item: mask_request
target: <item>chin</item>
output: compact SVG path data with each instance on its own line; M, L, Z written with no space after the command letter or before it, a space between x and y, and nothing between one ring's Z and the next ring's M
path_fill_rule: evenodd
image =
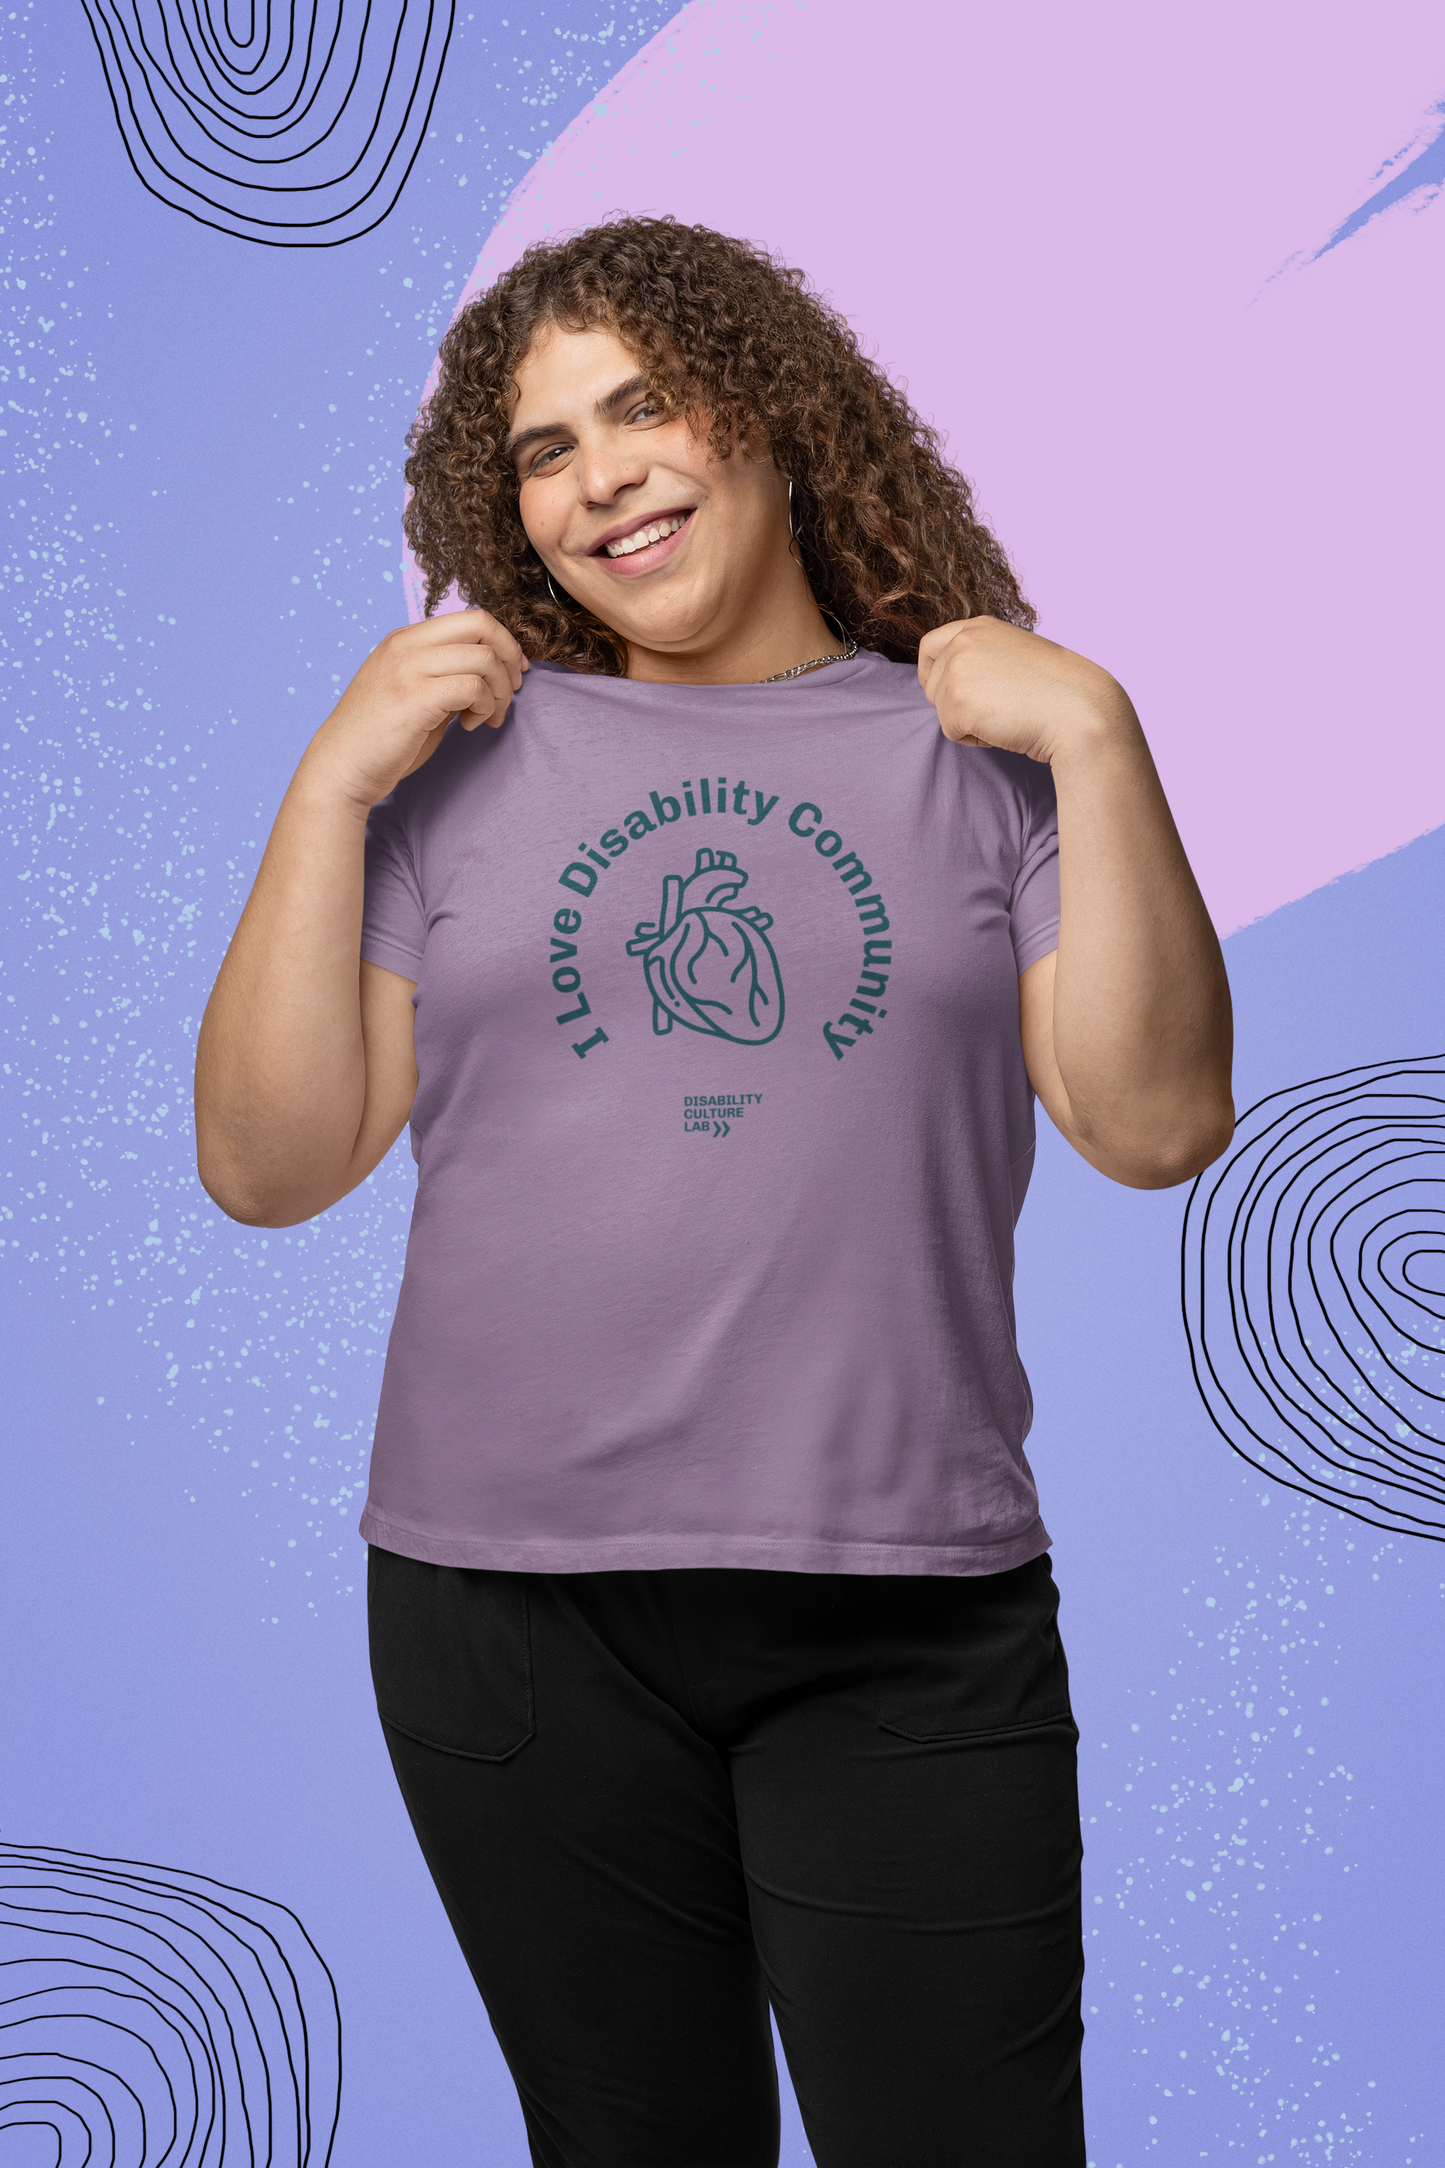
M704 639L717 613L698 606L697 601L657 597L653 606L632 606L632 596L608 592L589 605L594 615L626 641L659 650L685 648Z

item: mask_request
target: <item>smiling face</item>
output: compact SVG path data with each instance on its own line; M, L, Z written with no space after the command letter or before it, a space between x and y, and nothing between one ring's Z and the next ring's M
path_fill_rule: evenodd
M516 372L517 391L507 449L517 468L523 528L558 589L574 598L629 643L629 676L663 681L736 682L763 676L836 646L789 546L788 484L769 457L739 445L725 461L713 457L706 439L653 395L633 353L608 329L573 331L551 327L538 336Z

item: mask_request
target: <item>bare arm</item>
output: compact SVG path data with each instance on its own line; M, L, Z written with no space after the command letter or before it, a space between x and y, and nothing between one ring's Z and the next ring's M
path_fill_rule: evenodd
M359 961L365 828L370 806L431 756L455 713L466 728L501 723L525 664L512 638L483 612L466 612L394 632L373 652L306 751L277 816L260 870L207 1006L198 1042L196 1088L198 1168L204 1187L229 1216L254 1225L289 1226L327 1209L372 1172L407 1120L416 1087L411 980Z
M1027 1072L1052 1119L1078 1151L1105 1174L1131 1187L1165 1187L1193 1177L1224 1150L1233 1131L1231 1002L1220 948L1184 853L1137 717L1121 687L1096 665L1032 634L980 618L941 628L922 642L919 671L947 734L963 744L996 744L1051 762L1058 801L1061 921L1058 951L1029 967L1020 978L1021 1025Z
M1096 741L1053 763L1059 810L1061 919L1058 950L1030 967L1019 980L1025 1062L1035 1089L1056 1126L1092 1165L1119 1182L1138 1187L1165 1187L1195 1176L1227 1147L1233 1129L1231 1003L1220 947L1185 855L1141 730L1131 712Z
M252 1224L291 1225L324 1211L366 1177L390 1148L408 1117L416 1085L410 981L359 960L366 809L336 790L305 759L280 809L260 870L208 1004L198 1043L196 1086L198 1165L203 1186L230 1217Z

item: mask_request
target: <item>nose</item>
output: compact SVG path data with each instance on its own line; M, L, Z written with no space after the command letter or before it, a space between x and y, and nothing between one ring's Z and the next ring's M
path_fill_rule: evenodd
M580 443L574 469L580 503L590 508L611 507L627 489L640 485L646 479L648 464L641 446L608 435Z

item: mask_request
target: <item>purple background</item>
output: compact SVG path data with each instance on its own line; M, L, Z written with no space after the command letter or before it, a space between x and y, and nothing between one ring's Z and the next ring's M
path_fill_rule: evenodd
M195 1184L187 1101L195 1022L286 776L336 688L405 605L398 536L400 442L456 294L533 234L617 208L669 209L767 239L827 286L950 441L1019 562L1046 631L1107 661L1135 692L1227 948L1239 1011L1239 1102L1345 1064L1440 1050L1445 768L1438 751L1439 100L1445 69L1435 11L1024 6L976 19L953 9L693 5L627 68L664 14L574 4L460 19L426 145L397 211L376 233L327 254L263 249L196 227L143 193L125 161L83 18L17 12L7 49L9 621L6 627L5 1308L10 1333L0 1839L143 1857L241 1883L297 1910L338 1980L348 2067L336 2161L527 2158L515 2101L395 1799L368 1697L356 1517L411 1188L404 1151L322 1222L269 1236L226 1223ZM1268 1484L1227 1451L1194 1393L1176 1293L1183 1192L1144 1196L1105 1185L1046 1132L1020 1236L1020 1330L1040 1409L1030 1449L1055 1543L1084 1753L1091 2160L1316 2160L1394 2168L1439 2158L1445 2102L1437 2043L1442 1547L1374 1533ZM32 2168L25 2135L0 2133L3 2168ZM808 2159L793 2118L784 2159Z

